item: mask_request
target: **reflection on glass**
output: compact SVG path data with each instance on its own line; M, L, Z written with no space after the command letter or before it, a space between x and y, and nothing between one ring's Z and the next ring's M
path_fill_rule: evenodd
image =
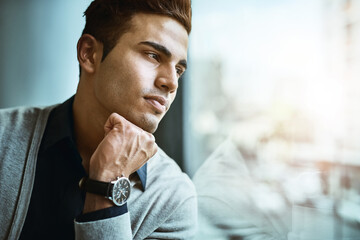
M199 193L200 231L201 239L340 239L360 239L360 135L360 2L353 0L308 0L210 1L199 0L193 2L194 22L189 55L191 63L187 103L190 112L186 119L188 124L186 142L188 172L192 175Z

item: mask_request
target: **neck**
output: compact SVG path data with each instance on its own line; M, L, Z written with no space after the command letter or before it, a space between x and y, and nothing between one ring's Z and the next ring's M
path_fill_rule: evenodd
M98 104L95 100L93 92L87 90L86 86L82 86L81 81L80 81L77 92L75 96L73 107L75 140L77 148L82 158L83 166L88 173L88 168L90 159L97 147L104 137L104 125L107 119L106 113L100 112Z

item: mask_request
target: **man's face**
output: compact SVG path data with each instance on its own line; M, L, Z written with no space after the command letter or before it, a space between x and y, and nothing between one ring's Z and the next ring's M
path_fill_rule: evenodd
M106 114L115 112L121 115L131 122L149 132L153 133L157 128L158 124L169 108L175 97L178 85L178 80L180 76L186 69L187 48L188 42L188 35L184 27L177 21L165 16L149 14L136 14L132 19L132 26L129 32L122 35L117 44L100 64L96 72L93 84L93 87L96 100Z

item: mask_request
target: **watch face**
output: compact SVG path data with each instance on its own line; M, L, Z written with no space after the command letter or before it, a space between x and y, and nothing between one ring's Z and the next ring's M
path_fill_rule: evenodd
M115 205L120 206L126 203L126 202L130 195L130 182L127 178L123 177L121 178L119 178L114 184L113 188L113 192L112 199Z

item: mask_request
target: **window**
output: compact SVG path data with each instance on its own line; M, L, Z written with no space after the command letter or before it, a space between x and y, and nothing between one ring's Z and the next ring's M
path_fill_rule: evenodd
M360 209L360 159L360 60L360 5L358 1L328 0L220 1L198 1L193 2L193 28L190 40L190 60L189 79L185 92L185 139L186 159L185 166L197 185L201 197L219 191L216 196L223 200L227 196L231 198L228 203L238 202L250 208L239 207L239 216L249 210L249 216L259 216L250 223L260 226L268 234L282 236L290 232L289 239L302 231L310 233L310 229L299 225L305 214L313 220L313 226L331 226L319 209L324 208L329 211L331 221L342 221L339 228L319 230L316 236L327 238L333 236L359 236L349 222L355 223L354 209ZM277 230L264 221L257 222L265 214L271 214L270 218L279 225ZM227 188L234 193L227 195L223 188ZM283 212L293 214L289 216L280 217ZM335 208L339 218L331 214ZM253 201L247 202L242 195ZM209 185L202 185L206 179ZM291 217L295 221L291 227ZM223 185L217 183L223 179Z

